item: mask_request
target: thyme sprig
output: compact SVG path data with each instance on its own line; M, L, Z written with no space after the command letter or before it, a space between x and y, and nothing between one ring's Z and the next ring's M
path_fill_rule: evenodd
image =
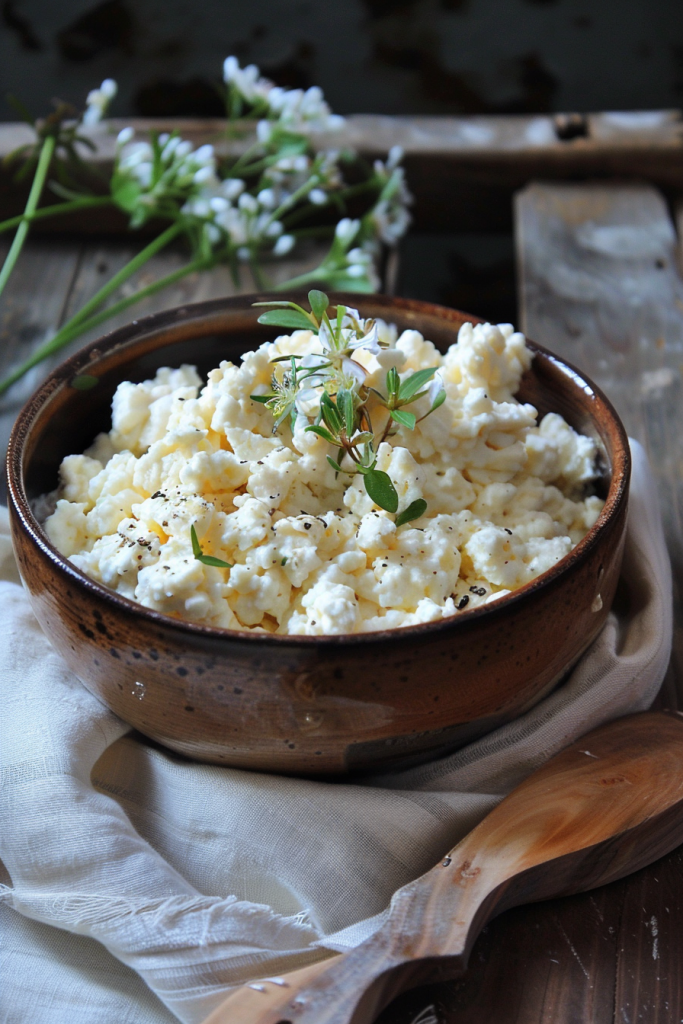
M233 565L212 555L204 554L196 532L195 526L191 525L190 531L193 554L195 559L208 566L231 569Z
M380 340L377 321L361 318L358 311L343 305L331 307L326 293L314 289L308 293L310 312L295 302L284 300L258 303L254 305L275 307L259 316L259 323L294 330L308 330L319 336L321 353L275 357L270 393L251 395L252 400L266 406L274 416L273 434L289 419L292 432L305 421L304 430L315 434L339 450L335 459L328 453L327 460L337 475L361 476L366 492L375 504L386 511L396 514L399 503L398 493L389 475L377 467L378 447L401 427L410 431L444 402L446 394L436 366L416 371L402 378L395 366L389 369L385 378L386 393L365 384L366 370L354 356L362 349L376 356L386 345ZM417 499L397 516L395 525L399 526L423 516L428 506L424 499ZM404 408L424 397L429 399L429 409L420 417ZM379 411L382 415L381 429L376 430L371 419ZM277 364L288 364L286 369Z

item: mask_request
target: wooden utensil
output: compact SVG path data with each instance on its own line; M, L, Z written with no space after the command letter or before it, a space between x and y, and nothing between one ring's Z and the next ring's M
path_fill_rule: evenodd
M611 882L643 867L674 849L683 839L683 714L658 712L629 716L592 731L535 771L433 869L395 893L388 920L376 934L350 952L328 958L280 978L264 979L239 988L205 1020L207 1024L369 1024L387 1003L405 989L430 981L449 979L465 970L469 953L482 927L495 915L515 905L580 892Z

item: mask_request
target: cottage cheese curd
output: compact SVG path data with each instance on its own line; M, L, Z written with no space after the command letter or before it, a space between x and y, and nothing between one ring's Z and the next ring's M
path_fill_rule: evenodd
M547 414L539 424L536 409L515 399L521 376L533 359L523 336L508 325L464 325L445 356L418 332L380 324L381 353L358 352L370 386L382 388L388 367L395 366L401 374L439 365L447 400L411 431L402 426L379 447L377 468L388 473L399 495L399 513L420 497L428 501L424 517L396 528L394 516L374 505L358 476L336 475L326 456L333 450L324 439L304 429L309 421L300 416L293 431L285 423L274 436L272 413L249 396L268 393L274 357L320 352L319 338L307 330L295 331L244 355L241 365L224 362L210 373L205 387L193 367L161 368L152 381L121 383L113 399L111 433L99 435L88 451L63 459L57 505L44 524L51 541L77 568L122 595L167 615L222 628L311 635L366 632L435 621L501 597L543 573L571 550L595 522L604 502L586 493L597 472L594 440L577 434L558 414ZM231 563L231 569L208 566L194 557L190 533L193 524L204 552ZM427 397L410 406L418 417L429 410Z

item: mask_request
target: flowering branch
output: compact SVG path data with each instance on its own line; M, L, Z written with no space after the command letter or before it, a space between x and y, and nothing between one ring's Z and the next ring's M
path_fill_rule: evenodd
M336 458L326 456L336 474L360 475L367 493L376 505L391 513L397 513L399 499L393 483L387 473L377 468L378 447L400 427L410 430L445 402L446 394L437 367L418 370L402 379L393 365L386 374L386 394L366 384L367 369L356 357L362 352L377 357L383 353L377 323L371 319L361 319L357 310L339 304L331 317L328 297L321 291L309 291L310 313L293 301L260 302L255 306L277 306L259 317L259 323L294 330L308 330L319 336L320 352L303 356L294 355L277 357L272 363L289 365L284 371L278 365L271 376L271 392L251 395L252 400L266 406L274 416L273 434L289 419L292 432L301 428L320 437L339 450ZM417 499L396 518L397 527L424 515L427 505L423 499ZM420 418L404 408L426 397L429 407ZM385 420L381 433L374 432L371 415L381 411Z
M147 142L135 140L133 128L124 128L118 135L114 167L106 196L79 193L65 187L66 166L72 169L80 160L76 144L93 145L79 133L80 125L93 125L102 118L117 88L110 78L88 94L85 111L73 121L67 118L75 112L62 103L46 122L31 122L41 146L31 196L23 215L0 223L0 232L17 226L17 234L0 277L0 290L11 273L33 219L111 203L127 215L133 230L154 219L169 222L169 226L112 279L42 347L0 383L0 395L30 368L80 335L143 297L163 288L191 272L227 262L238 284L241 265L249 265L259 288L269 288L264 262L286 256L307 236L332 234L330 249L317 268L277 287L282 288L317 283L330 288L370 292L379 284L374 268L381 244L395 245L408 226L410 195L406 188L398 149L392 149L386 162L376 161L365 181L348 186L342 169L349 156L332 149L315 152L309 133L339 130L345 120L331 112L319 88L284 90L261 76L254 64L242 69L236 58L228 57L223 66L229 129L237 117L256 120L256 139L236 161L219 161L211 144L196 148L176 133L152 134ZM172 239L183 236L192 252L187 266L105 309L100 308L119 286ZM65 154L54 165L60 182L51 182L51 189L69 201L36 210L53 153ZM365 214L354 220L344 215L348 201L361 202L364 194L369 200ZM320 210L334 211L340 222L320 225ZM20 154L26 161L21 174L35 158L36 148L24 147ZM315 227L305 225L315 215Z

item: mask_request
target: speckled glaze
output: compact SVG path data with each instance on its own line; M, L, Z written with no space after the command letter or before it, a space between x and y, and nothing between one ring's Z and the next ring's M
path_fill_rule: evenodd
M159 366L193 362L203 373L225 358L234 360L273 334L259 324L251 303L269 297L257 295L186 306L144 319L97 341L57 368L24 408L15 425L8 451L9 500L15 551L37 617L52 642L84 684L122 718L147 736L187 756L220 764L303 775L334 775L408 765L446 752L523 713L553 687L598 633L611 605L619 575L625 530L630 462L627 438L614 410L599 390L576 370L531 342L536 356L518 395L542 412L557 411L578 430L598 438L602 451L605 506L597 523L575 549L548 572L491 606L471 609L449 620L370 634L324 637L275 636L202 627L164 616L116 595L79 572L53 548L31 511L30 501L57 486L59 462L65 455L82 451L100 430L109 428L111 396L120 380L146 380ZM442 350L455 341L461 323L479 319L444 307L380 296L335 296L359 309L362 316L376 316L422 332ZM97 377L96 386L81 391L78 376Z

